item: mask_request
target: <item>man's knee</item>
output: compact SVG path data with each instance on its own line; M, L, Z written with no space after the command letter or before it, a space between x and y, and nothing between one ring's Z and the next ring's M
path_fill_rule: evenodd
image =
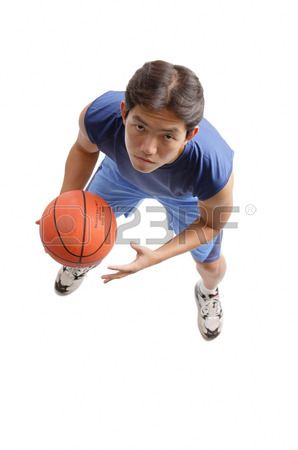
M197 267L202 269L207 272L216 274L218 271L219 273L221 261L223 260L223 255L221 255L217 260L210 262L202 262L196 261L196 263Z

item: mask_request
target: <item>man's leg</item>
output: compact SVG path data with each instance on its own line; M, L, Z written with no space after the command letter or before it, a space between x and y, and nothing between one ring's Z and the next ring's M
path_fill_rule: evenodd
M226 265L226 260L222 254L219 259L213 262L203 262L195 261L197 270L201 277L205 287L210 290L214 290L220 282L224 277L226 270L227 266Z
M226 263L224 258L221 254L221 245L223 234L223 230L221 230L214 239L205 243L190 251L192 258L195 260L197 269L202 279L197 282L195 286L195 296L198 309L198 326L203 337L209 340L218 336L221 330L222 324L222 310L217 286L224 276L226 269ZM159 202L166 208L167 216L168 228L174 231L176 235L182 232L186 227L197 219L199 214L197 199L191 196L177 199L162 197L158 197Z
M201 280L198 281L195 286L195 296L198 309L198 323L199 329L203 337L208 340L213 339L219 335L222 328L223 318L223 314L219 296L218 285L225 275L226 269L226 262L224 257L222 254L217 260L210 262L203 262L195 261L197 270L201 276Z

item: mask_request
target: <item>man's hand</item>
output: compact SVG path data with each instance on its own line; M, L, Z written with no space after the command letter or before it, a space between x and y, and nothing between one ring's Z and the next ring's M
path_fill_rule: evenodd
M125 265L115 266L117 265L109 266L108 265L108 269L119 271L117 273L111 274L102 275L101 278L104 279L104 283L108 283L110 281L114 279L122 278L126 276L137 272L145 268L156 264L160 262L159 258L156 254L156 252L151 250L146 247L138 245L132 242L130 244L133 249L137 252L136 259L132 263Z

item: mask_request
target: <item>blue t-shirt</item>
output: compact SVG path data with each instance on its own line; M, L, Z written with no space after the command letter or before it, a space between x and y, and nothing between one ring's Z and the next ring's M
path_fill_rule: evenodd
M201 200L205 200L213 196L225 186L232 172L234 151L228 145L215 128L204 118L199 122L199 132L186 145L183 151L174 162L162 166L150 173L143 173L136 170L131 163L125 145L125 128L123 124L120 108L120 104L124 97L124 91L108 91L94 100L88 108L85 115L85 128L91 142L96 144L101 151L116 163L121 176L149 194L174 197L189 195L196 196Z

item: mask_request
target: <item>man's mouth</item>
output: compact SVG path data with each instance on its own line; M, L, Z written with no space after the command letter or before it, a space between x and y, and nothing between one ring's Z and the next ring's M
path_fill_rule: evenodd
M154 162L150 160L145 159L137 156L135 156L136 158L141 160L145 162L152 163L150 164L154 164Z

